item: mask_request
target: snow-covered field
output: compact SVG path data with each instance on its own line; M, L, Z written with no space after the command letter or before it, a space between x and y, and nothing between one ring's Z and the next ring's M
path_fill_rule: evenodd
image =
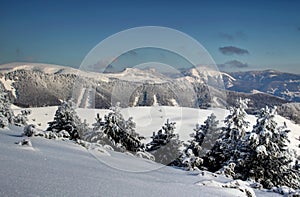
M170 167L166 167L148 160L137 158L132 155L106 150L99 151L95 150L89 150L69 140L50 140L38 137L30 138L32 146L22 146L15 143L27 138L21 135L23 129L16 127L11 127L7 129L0 129L0 196L247 196L245 190L253 193L257 196L277 196L276 193L259 190L251 189L247 182L237 182L219 175L215 175L208 172L200 173L188 172ZM177 130L182 140L188 140L196 123L202 123L213 111L219 119L223 119L228 112L221 109L215 109L205 110L175 107L157 107L145 107L129 108L121 110L125 117L132 116L137 124L137 131L148 138L163 125L167 118L177 122ZM52 120L57 107L46 107L44 108L32 108L32 113L29 117L31 123L38 125L42 129L47 129L47 122ZM280 125L284 120L292 131L290 135L291 147L300 150L296 146L300 143L295 139L299 135L300 127L279 116L275 118ZM77 109L79 116L90 124L94 122L97 112L103 117L109 110ZM255 117L247 116L251 123L255 124ZM16 113L21 109L15 109Z
M179 133L181 140L186 141L190 139L190 134L194 132L194 128L197 123L202 124L211 113L214 113L220 121L220 126L224 126L222 120L230 113L226 110L218 108L214 108L206 110L180 107L158 106L153 106L151 107L138 107L126 108L121 111L125 118L132 117L137 126L136 131L145 137L149 140L153 133L159 130L161 127L168 119L176 122L176 132ZM32 113L29 117L29 123L37 125L38 128L45 130L48 126L47 122L52 121L57 107L51 107L31 108ZM289 138L291 142L290 148L293 149L300 155L300 149L298 146L300 143L299 139L300 135L300 126L280 116L276 116L276 121L280 127L286 121L287 126L291 131L289 134ZM90 126L94 123L97 112L103 118L105 114L108 114L109 110L101 109L91 109L77 108L76 110L82 120L86 119ZM247 119L251 124L248 129L251 130L256 121L256 117L252 115L248 115ZM22 109L15 109L17 114Z

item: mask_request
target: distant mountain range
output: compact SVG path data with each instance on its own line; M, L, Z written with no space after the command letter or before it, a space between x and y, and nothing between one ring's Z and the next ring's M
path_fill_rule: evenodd
M231 77L230 78L224 77L224 81L226 89L233 91L239 92L250 93L254 93L261 92L276 96L284 99L287 101L296 102L300 102L300 75L298 74L285 73L273 70L266 70L264 71L253 71L243 72L229 73Z
M25 107L33 107L53 105L59 105L62 100L66 100L71 98L76 102L78 107L97 108L107 108L119 101L123 107L134 106L142 106L163 105L206 108L211 106L220 107L226 107L230 105L235 105L235 100L239 97L247 98L251 99L249 112L254 112L258 109L266 105L273 106L275 105L280 106L285 105L282 109L286 115L287 109L297 109L297 107L286 107L292 102L300 102L300 75L279 72L273 70L230 73L218 72L202 67L198 69L194 68L180 71L180 73L166 75L165 73L160 73L153 69L141 70L134 68L128 68L118 73L103 73L87 72L72 68L55 65L32 63L12 63L10 64L0 65L0 82L9 93L14 103L17 105Z

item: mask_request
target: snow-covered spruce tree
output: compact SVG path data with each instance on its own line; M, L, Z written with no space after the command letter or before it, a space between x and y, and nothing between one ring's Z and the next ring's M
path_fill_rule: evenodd
M1 85L0 88L0 128L4 128L5 127L14 122L13 121L14 116L13 112L11 108L11 105L10 100L7 93L6 93L2 87Z
M175 126L176 122L169 122L169 119L165 124L157 133L153 132L152 141L146 145L146 151L150 152L155 158L155 161L166 165L180 165L180 163L179 159L182 153L181 152L180 148L182 144L182 143L179 139L179 135L174 133L176 127Z
M26 116L30 115L31 111L27 109L23 109L20 114L18 114L15 116L11 108L11 102L8 95L5 91L3 87L0 84L0 128L3 128L9 124L13 124L17 126L23 126L27 125L28 117Z
M196 154L197 153L193 150L194 153L198 156L205 156L211 149L214 145L216 141L220 136L221 129L222 128L218 127L219 122L220 121L216 120L216 116L212 113L211 115L207 117L208 118L204 121L204 125L201 125L199 129L197 131L197 126L195 130L196 133L194 137L194 141L197 142L198 142L202 149L200 153Z
M118 148L124 151L126 150L130 151L135 152L139 151L143 149L143 145L141 142L142 137L138 135L135 131L135 124L132 119L133 118L130 118L126 121L120 111L120 108L118 102L117 105L111 108L112 112L111 112L107 115L104 118L104 124L102 128L104 132L113 144L115 148Z
M276 109L270 109L267 107L261 110L257 117L257 122L252 131L245 138L240 147L242 153L240 159L237 163L236 169L237 178L248 179L252 179L262 184L266 188L271 188L274 186L287 186L295 189L300 187L300 173L291 167L292 157L288 149L287 144L289 142L287 134L289 131L286 126L286 125L278 127L274 119Z
M204 122L204 124L199 126L199 124L197 124L195 129L193 130L196 132L191 134L192 140L190 140L184 151L182 161L183 166L189 169L192 167L193 168L197 167L198 169L202 165L203 159L207 160L206 155L211 149L214 145L216 141L219 137L221 128L219 127L218 126L219 122L220 121L216 120L216 116L212 113Z
M96 121L96 122L92 124L93 128L87 132L85 132L82 138L84 140L88 142L96 143L99 144L104 145L108 145L112 147L114 147L114 142L109 138L107 134L104 133L104 128L102 127L106 124L105 123L102 119L98 113L95 119ZM115 150L119 150L121 149L117 149Z
M186 170L191 171L196 170L200 170L201 167L203 163L203 159L201 157L197 156L196 157L192 150L193 149L185 149L183 152L183 153L180 158L181 165L180 166L184 168Z
M67 131L70 135L70 139L75 139L73 140L80 139L83 135L88 129L87 125L86 123L82 123L81 120L77 114L75 110L75 104L70 100L68 101L64 101L58 108L55 114L54 119L53 121L49 122L48 123L49 127L47 129L48 131L52 131L58 133L63 130Z
M230 113L225 119L225 126L222 130L222 133L211 150L208 155L208 160L206 164L203 165L211 171L216 171L229 164L236 160L239 156L239 150L238 148L239 144L245 135L250 123L246 119L247 114L245 110L249 107L247 105L249 101L248 99L243 100L240 97L237 101L237 107L230 107Z
M226 117L224 122L225 122L226 127L225 128L225 137L229 140L234 144L239 141L245 136L246 130L249 126L250 122L246 120L246 118L247 114L245 110L248 108L248 104L249 100L240 98L237 101L237 106L235 107L231 107L230 110L230 114Z
M16 126L20 126L25 125L26 127L28 119L28 115L32 114L31 113L31 110L27 109L23 109L22 111L21 109L21 113L16 115L15 117L14 115L14 123Z

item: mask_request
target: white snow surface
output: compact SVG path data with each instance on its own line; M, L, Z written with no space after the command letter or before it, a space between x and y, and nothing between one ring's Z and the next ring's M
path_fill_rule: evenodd
M234 188L225 188L221 186L230 184L231 180L222 176L216 176L206 171L203 175L196 172L189 172L169 167L164 167L151 161L138 158L122 153L107 150L109 153L98 151L89 151L83 147L68 140L49 140L44 138L36 137L30 138L32 145L30 148L21 146L15 143L24 139L20 128L12 127L9 129L0 129L0 173L1 177L0 182L0 196L142 196L146 197L151 196L229 196L246 196L246 193ZM106 165L103 160L109 161L118 165L125 165L129 166L133 169L147 168L147 166L157 166L156 170L140 173L119 170L118 168ZM255 190L256 196L276 196L276 194L257 190ZM199 182L210 181L220 184L218 185L200 185Z
M22 128L12 126L7 129L0 129L0 196L146 196L225 196L246 196L245 190L254 192L256 196L280 196L275 193L262 190L250 189L248 182L238 182L241 187L234 188L230 186L237 184L230 179L204 171L189 172L170 167L166 167L149 160L138 158L129 153L125 154L107 150L103 147L88 150L72 141L66 140L50 140L39 137L30 137L31 147L25 147L15 143L28 138L21 135ZM137 124L137 131L149 139L153 131L157 131L169 117L171 121L176 121L177 130L182 140L188 140L197 122L201 124L213 111L220 120L229 112L222 109L213 109L205 110L175 107L168 107L156 106L154 107L137 107L122 109L122 112L126 118L132 116ZM52 121L57 107L45 107L41 108L31 108L30 123L40 124L39 128L46 129L48 121ZM77 109L79 116L90 124L94 122L97 112L103 117L110 110ZM280 124L286 121L288 127L292 130L290 137L297 136L300 127L277 115L276 121ZM254 124L255 116L248 116L249 121ZM14 108L16 114L20 109ZM127 170L121 170L125 165Z
M136 106L138 102L139 98L137 95L134 99L132 106Z
M157 99L156 95L153 95L153 101L154 99L153 104L153 106L158 106L160 104L157 103Z
M13 86L14 81L9 79L5 79L5 77L1 77L3 78L0 78L0 82L2 82L2 85L3 83L5 89L11 91L14 97L16 98L16 92L14 87Z
M125 70L119 73L105 73L105 77L106 76L109 78L117 78L121 80L127 81L138 82L144 82L146 81L150 83L164 83L169 81L170 79L166 76L160 73L155 71L154 69L142 70L135 68L126 68Z
M179 133L181 140L186 141L190 140L190 136L197 123L202 124L211 113L214 113L220 122L220 126L224 125L223 121L229 112L226 110L218 108L212 108L207 110L181 107L161 106L151 106L149 107L131 107L122 109L121 111L125 118L133 117L137 127L136 131L147 138L145 139L149 141L154 131L158 131L161 127L168 119L176 122L176 128L175 132ZM45 130L48 126L47 122L52 121L57 107L55 106L50 107L30 108L32 112L29 118L29 124L37 124L37 128ZM296 152L297 155L300 155L300 148L298 147L300 143L299 139L300 135L300 126L276 114L275 120L278 124L278 126L282 126L286 122L287 127L292 131L288 134L290 142L289 147ZM85 118L90 126L95 122L95 118L98 112L102 118L110 111L106 109L93 109L77 108L76 110L83 121ZM247 118L251 124L248 128L249 132L256 123L256 117L252 115L248 115ZM16 113L20 113L21 108L14 109Z
M172 104L172 106L178 107L179 105L175 99L171 99L170 101Z

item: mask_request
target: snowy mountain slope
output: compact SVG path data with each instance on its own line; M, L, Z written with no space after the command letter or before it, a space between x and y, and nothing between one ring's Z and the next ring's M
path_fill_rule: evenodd
M207 106L209 95L208 88L205 88L206 84L199 84L183 83L167 77L153 70L141 70L134 68L129 68L120 73L98 73L81 71L72 68L53 65L39 64L12 63L0 66L0 80L9 92L13 95L15 104L28 107L46 106L59 104L59 100L66 100L71 98L78 99L82 91L88 88L94 91L87 91L80 98L84 99L89 98L96 108L109 108L113 99L117 99L125 106L131 106L135 103L140 106L148 105L153 105L154 101L153 96L157 95L157 103L161 105L170 105L176 103L182 106L186 106L193 107L199 105ZM87 102L80 100L74 102L79 103L78 107L82 107ZM94 94L91 99L91 92ZM121 94L121 97L115 94ZM138 98L137 102L134 101Z
M107 81L109 80L106 76L101 73L98 73L85 71L67 66L56 65L52 64L36 63L18 62L14 62L12 63L4 64L0 65L0 73L5 74L10 73L16 71L23 71L21 70L27 71L31 71L38 72L50 75L75 75L79 76L86 77L102 81Z
M268 94L260 92L252 93L247 93L230 91L226 91L227 100L227 104L230 106L235 106L236 102L237 99L241 98L246 99L250 99L250 102L248 106L249 108L249 113L251 113L255 114L255 112L266 106L281 106L287 103L287 101L281 98Z
M228 113L228 111L220 108L211 108L207 110L190 108L161 106L155 106L153 107L139 107L125 108L121 111L125 118L132 117L136 124L136 131L146 137L146 141L149 141L154 131L158 131L161 127L168 119L176 122L176 132L178 132L181 140L186 141L190 140L190 135L198 122L201 125L212 112L216 115L218 120L223 120ZM37 124L41 124L38 128L46 130L47 126L47 122L52 121L57 107L44 107L42 108L31 108L32 113L29 117L29 123ZM277 115L275 120L280 127L285 121L287 126L291 131L289 134L289 138L291 142L289 146L292 149L296 151L297 155L300 155L300 148L298 147L300 143L299 139L300 135L300 126L293 123L289 120ZM96 109L88 109L78 108L77 111L82 120L86 119L88 124L90 125L95 122L95 118L98 112L102 119L110 110ZM247 119L251 124L248 130L250 131L256 122L256 118L252 115L248 115ZM15 109L17 114L21 109ZM220 121L220 126L222 126L224 122Z
M0 71L3 73L6 73L18 70L23 70L38 71L49 74L60 73L73 74L78 72L77 69L70 67L63 66L51 64L37 63L16 62L14 62L12 63L4 64L3 63L0 67Z
M68 67L47 64L33 63L12 63L8 64L0 65L0 82L10 94L14 104L25 107L32 107L51 106L60 104L60 100L66 100L73 98L78 107L103 108L108 108L117 102L121 103L122 107L164 105L171 106L194 107L206 108L210 106L226 106L234 105L237 98L241 97L251 99L249 112L253 113L265 105L274 106L280 106L289 102L287 97L281 95L299 92L299 75L269 71L238 73L229 74L215 71L204 67L194 68L178 71L179 73L173 75L159 72L153 69L142 70L135 68L128 68L118 73L104 73L88 72ZM272 93L270 87L273 88L278 85L283 87L285 83L287 87ZM295 121L298 122L298 118L295 116L286 115ZM222 89L223 79L228 90ZM253 93L254 89L261 93ZM282 84L279 80L283 80ZM287 114L282 112L282 115Z
M247 93L251 93L254 89L271 95L277 96L284 99L288 101L299 102L300 100L300 75L291 73L285 73L273 70L266 70L264 71L250 71L244 72L228 73L236 80L232 80L232 78L224 77L224 81L225 85L228 90Z
M278 113L282 116L287 117L289 119L294 121L295 123L300 124L300 103L288 103L283 105L278 108Z
M122 153L113 152L107 151L111 154L104 154L99 151L92 153L71 141L52 140L36 137L31 139L32 147L21 146L14 143L23 139L20 129L13 127L5 130L0 129L0 173L1 177L0 182L0 195L3 196L146 196L203 196L207 197L214 196L246 196L246 194L239 189L245 189L259 196L278 196L275 193L253 190L244 183L247 186L238 187L232 180L219 176L215 177L210 173L206 172L203 174L191 173L169 167L161 167L160 165L150 161L133 157ZM101 161L109 161L118 165L126 166L130 166L131 172L109 166ZM147 169L147 167L157 169L147 172L132 172ZM226 188L222 185L232 185L237 188Z
M162 73L157 72L153 69L142 70L135 68L126 68L125 70L119 73L105 73L105 76L112 79L117 79L127 81L136 82L140 82L157 83L157 84L161 83L165 83L171 80L170 78L165 75L161 74Z
M107 73L86 71L85 68L80 68L78 69L66 66L55 65L51 64L38 63L16 62L5 64L0 65L0 73L7 73L19 70L36 71L48 74L75 74L82 75L88 77L97 79L99 76L104 77L104 76L108 79L118 79L128 81L139 81L141 82L146 81L150 81L154 83L160 83L169 81L173 78L174 79L179 79L185 76L190 76L196 81L204 82L214 78L219 78L223 75L230 79L235 80L229 74L221 72L202 66L195 68L191 68L184 70L180 71L172 70L173 74L160 72L158 70L150 68L145 69L133 68L127 68L120 72L109 72Z

